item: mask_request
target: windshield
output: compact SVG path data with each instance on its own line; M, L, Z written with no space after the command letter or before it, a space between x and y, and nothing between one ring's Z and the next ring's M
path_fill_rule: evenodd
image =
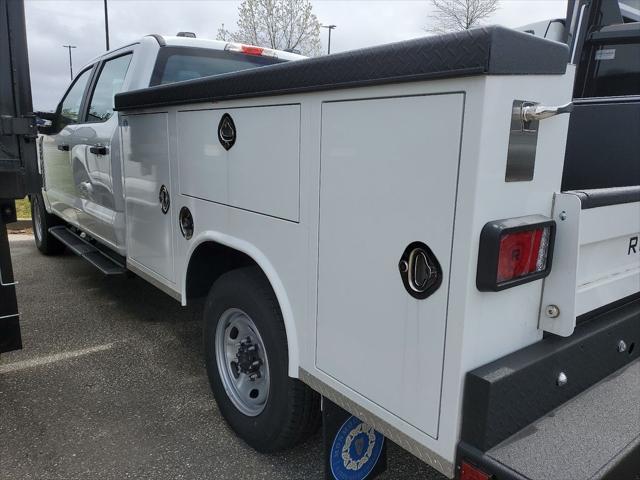
M249 55L241 53L210 49L189 47L165 47L160 50L150 84L152 86L166 84L253 68L280 63L286 60L270 57Z

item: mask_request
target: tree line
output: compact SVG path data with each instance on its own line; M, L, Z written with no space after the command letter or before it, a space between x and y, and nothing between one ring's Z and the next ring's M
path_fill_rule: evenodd
M219 40L230 41L295 52L310 56L318 56L321 52L320 30L321 24L315 14L310 0L243 0L238 9L238 21L234 30L227 30L223 24L216 35ZM481 25L499 9L499 0L430 0L432 11L428 16L430 22L424 29L430 33L443 33L468 29Z

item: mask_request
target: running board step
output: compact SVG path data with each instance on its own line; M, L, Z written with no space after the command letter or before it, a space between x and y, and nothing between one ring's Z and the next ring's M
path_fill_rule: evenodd
M99 270L106 275L120 275L127 272L124 258L114 253L105 251L98 248L65 226L57 226L49 228L49 233L69 248L74 253L87 261Z

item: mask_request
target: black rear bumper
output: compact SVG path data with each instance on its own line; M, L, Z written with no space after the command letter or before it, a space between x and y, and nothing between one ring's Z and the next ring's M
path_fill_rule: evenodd
M471 463L500 480L580 480L593 479L640 480L640 351L640 298L601 314L577 328L573 336L566 338L551 336L538 343L470 372L466 380L464 411L458 465L463 461ZM566 384L558 381L561 372L567 378Z

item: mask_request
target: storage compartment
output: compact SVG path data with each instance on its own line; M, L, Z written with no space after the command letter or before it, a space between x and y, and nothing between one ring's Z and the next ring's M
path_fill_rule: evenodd
M437 437L448 295L448 286L464 98L463 93L326 103L322 106L322 133L317 338L317 367L398 417L433 437ZM406 286L399 264L415 242L426 245L436 258L441 270L439 286L423 300ZM408 255L407 260L423 258L411 272L422 278L428 268L422 255Z
M127 235L127 258L159 275L170 282L174 282L173 251L173 228L177 228L177 222L173 223L173 214L171 209L163 208L159 197L162 189L172 198L169 158L169 149L165 132L168 132L168 113L148 114L123 116L121 122L125 183L126 231Z
M300 105L283 105L277 106L202 110L177 112L178 154L181 193L191 196L275 217L297 222L299 218L299 159L300 137ZM218 131L224 114L231 116L234 130L233 143L227 151L219 139Z

